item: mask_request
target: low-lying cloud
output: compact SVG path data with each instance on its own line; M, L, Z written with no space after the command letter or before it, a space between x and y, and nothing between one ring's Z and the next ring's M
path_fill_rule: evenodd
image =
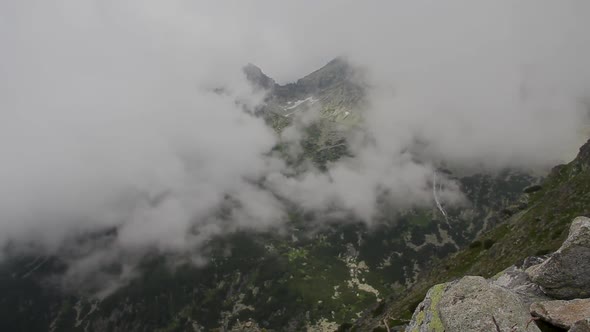
M590 42L588 35L590 5L583 1L496 1L484 4L467 1L422 1L373 4L344 1L278 3L270 1L211 4L197 1L48 1L0 1L0 166L0 247L3 252L70 253L70 280L81 280L95 267L126 259L122 275L131 276L136 259L146 252L195 253L212 237L241 229L267 230L280 229L286 219L281 196L311 211L339 208L371 223L383 196L396 208L432 204L431 186L434 169L442 163L459 168L496 170L507 167L539 170L570 158L584 138L590 91ZM269 153L279 139L270 127L249 112L262 102L264 94L253 90L240 70L248 62L256 63L279 82L290 82L339 55L345 55L354 63L367 68L368 102L361 135L349 143L354 156L331 164L325 173L312 169L293 178L281 160ZM72 239L113 229L117 231L104 242L72 250ZM448 205L464 201L456 185L441 177L445 185L440 195ZM283 139L299 139L301 127L292 127Z

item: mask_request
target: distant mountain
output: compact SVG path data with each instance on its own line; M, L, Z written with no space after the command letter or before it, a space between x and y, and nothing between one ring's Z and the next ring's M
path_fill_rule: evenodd
M257 110L257 114L263 117L269 125L279 133L289 126L300 116L308 115L316 119L305 128L298 128L307 133L300 143L304 150L300 156L282 155L293 167L305 160L311 160L321 169L325 169L327 162L336 160L342 156L349 154L345 137L351 128L359 125L363 120L363 111L365 107L366 84L363 79L364 69L351 65L345 57L337 57L321 68L307 75L293 83L282 85L278 84L271 78L264 74L262 70L253 64L246 65L243 69L245 75L256 90L263 90L267 93L264 104ZM276 147L279 152L287 150L286 146L282 144Z
M65 294L47 284L63 273L67 265L57 257L16 257L0 265L0 320L0 331L208 331L212 329L258 331L334 331L339 324L355 321L364 311L393 294L405 294L407 287L422 282L418 276L429 268L433 259L441 259L467 246L479 235L506 218L493 211L512 211L506 203L516 201L525 188L537 182L537 177L508 169L497 174L447 174L457 181L472 204L466 208L448 208L445 217L434 203L430 207L400 211L384 211L376 226L370 229L360 221L350 220L340 223L324 223L326 228L317 229L317 216L294 205L286 211L289 217L286 234L242 232L212 240L207 250L212 254L210 263L201 267L185 264L171 270L165 256L146 256L138 267L139 277L101 301L78 294ZM302 152L296 156L287 153L289 142L280 142L273 151L295 169L310 160L323 171L328 163L349 154L346 132L362 123L366 88L362 80L362 70L352 66L343 58L336 58L323 67L291 84L279 85L254 65L247 65L243 72L256 89L267 90L266 102L258 112L279 134L294 122L299 112L311 112L315 120L303 127Z
M265 75L260 68L250 64L244 67L244 72L248 80L257 88L266 89L268 93L263 110L267 118L280 117L287 119L297 113L313 107L317 107L323 118L337 122L354 123L360 120L359 112L361 111L366 89L362 80L362 69L354 67L342 56L334 59L321 68L292 83L281 85L277 84L273 79Z

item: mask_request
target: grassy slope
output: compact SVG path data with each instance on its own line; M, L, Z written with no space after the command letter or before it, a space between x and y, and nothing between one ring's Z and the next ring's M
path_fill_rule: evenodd
M528 195L528 205L519 207L514 215L485 234L468 247L447 258L434 262L431 268L419 278L418 282L408 291L392 298L369 312L357 322L353 330L370 330L376 327L384 317L395 318L409 318L415 307L422 299L430 287L438 283L445 282L466 275L479 275L490 277L521 260L529 256L545 254L557 250L566 237L570 222L577 216L590 215L590 140L581 149L576 159L568 164L555 167L544 182L541 190Z

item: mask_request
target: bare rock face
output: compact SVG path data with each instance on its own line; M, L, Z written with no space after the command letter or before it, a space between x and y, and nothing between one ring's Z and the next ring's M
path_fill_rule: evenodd
M572 223L568 237L559 250L553 254L550 258L541 264L531 267L526 271L531 280L540 286L544 293L552 297L558 299L570 299L590 297L590 219L585 217L578 217Z
M577 300L565 301L561 300L538 302L533 303L530 308L531 315L538 317L554 326L565 329L569 329L574 326L575 323L590 317L590 299L575 299Z
M537 302L551 300L551 298L547 297L540 288L539 286L531 282L524 270L527 266L527 261L520 267L512 266L498 274L498 275L494 277L492 282L496 285L507 289L513 292L520 297L523 302L527 305ZM537 257L531 257L526 260L533 260L538 264L544 261L543 258Z
M497 285L481 277L467 276L456 282L434 286L429 292L424 302L418 306L407 331L444 331L449 332L496 331L495 320L502 331L509 331L514 327L524 331L530 317L528 307L517 294L503 287ZM537 327L531 325L527 331L540 331Z
M581 320L575 323L569 331L570 332L590 332L590 318L582 320Z

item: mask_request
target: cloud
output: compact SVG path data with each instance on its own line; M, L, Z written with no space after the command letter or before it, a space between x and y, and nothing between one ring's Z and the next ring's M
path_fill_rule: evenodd
M432 204L431 185L434 170L442 163L456 167L496 170L505 167L542 169L569 158L586 136L585 124L590 86L589 4L584 1L498 1L483 3L463 0L372 3L353 1L302 1L283 3L268 0L235 2L75 0L45 1L0 1L0 169L0 247L46 253L70 252L70 280L84 280L83 273L123 258L122 276L131 276L136 259L146 252L196 253L210 238L240 229L268 230L280 228L285 221L283 204L276 194L311 210L324 212L333 206L369 223L373 221L383 196L396 208ZM346 55L352 62L365 67L370 88L362 132L349 142L354 156L331 164L326 174L313 169L292 178L282 162L267 154L277 142L276 134L261 121L243 110L259 104L264 96L253 91L242 75L241 66L252 61L279 82L289 82L321 66L337 55ZM454 182L441 178L445 186L440 196L449 204L463 201ZM114 229L113 235L84 249L73 239ZM288 129L285 139L298 141L303 125ZM310 112L296 123L308 123L314 116Z
M242 108L257 105L263 96L254 94L241 73L242 58L228 55L225 48L235 40L233 34L211 38L208 30L186 29L182 20L170 20L181 13L180 3L164 7L161 12L150 6L138 3L60 1L53 4L32 1L20 4L2 3L3 30L2 43L3 50L0 134L1 138L0 246L28 243L46 253L58 252L69 238L112 228L117 228L116 246L122 250L136 251L156 248L164 252L189 250L208 239L204 234L216 234L214 215L229 194L241 204L235 209L240 218L235 226L254 227L259 223L265 226L282 217L282 209L276 202L264 203L272 198L256 187L255 180L281 163L264 155L275 145L276 135L263 121L244 112ZM226 89L224 95L212 92L218 86Z
M301 25L284 24L287 35L291 26L297 26L296 36L314 36L303 40L293 37L294 50L325 49L337 50L368 70L369 106L364 110L363 139L351 145L355 160L344 159L332 164L327 174L309 172L296 179L270 178L274 188L310 209L320 210L334 205L350 209L360 219L371 222L378 213L377 204L384 191L398 208L432 203L431 186L434 169L441 165L462 171L495 171L508 167L543 172L554 165L571 159L587 137L588 111L587 98L590 86L589 48L586 36L588 5L579 1L563 3L501 1L483 4L465 1L436 2L432 1L417 1L412 3L392 2L382 7L343 2L337 12L318 4L308 16L296 16ZM442 194L449 205L464 201L456 185L443 178L446 188ZM315 53L304 51L302 57L313 57ZM289 8L289 12L298 12L296 8Z

